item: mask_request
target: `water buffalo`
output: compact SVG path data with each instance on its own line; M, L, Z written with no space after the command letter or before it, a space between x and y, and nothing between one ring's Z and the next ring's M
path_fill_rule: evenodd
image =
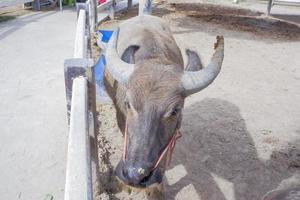
M114 103L117 113L116 115L119 127L125 136L124 153L123 158L119 163L116 170L117 177L127 184L136 187L148 187L162 181L167 156L166 152L170 150L170 144L174 142L175 134L178 134L181 124L185 97L200 91L212 83L219 73L221 68L224 52L224 42L223 37L217 37L217 41L215 45L215 51L210 62L206 67L202 67L200 59L196 52L187 49L188 63L185 69L181 52L172 35L172 33L167 23L161 18L150 15L146 6L144 13L125 21L116 28L105 53L106 59L106 65L104 82L107 91Z

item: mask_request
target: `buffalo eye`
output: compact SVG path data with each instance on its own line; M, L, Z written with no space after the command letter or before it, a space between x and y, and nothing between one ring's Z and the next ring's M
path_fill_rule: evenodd
M171 116L176 116L180 111L180 109L178 108L176 108L172 111Z
M125 101L125 105L127 109L130 109L131 107L129 102L127 101Z

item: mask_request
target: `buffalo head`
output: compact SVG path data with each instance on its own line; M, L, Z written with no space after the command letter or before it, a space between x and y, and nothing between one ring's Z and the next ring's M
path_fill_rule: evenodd
M215 51L208 65L203 68L197 53L187 50L188 60L188 65L184 71L181 53L173 48L168 48L171 43L175 45L175 41L173 37L161 39L161 43L156 41L156 36L149 35L144 36L145 44L138 45L129 43L120 57L118 52L119 36L120 28L116 28L105 53L107 65L106 69L118 84L122 91L122 95L118 95L116 102L120 108L126 119L125 131L127 136L125 143L125 155L118 165L116 172L118 177L127 184L137 187L147 187L162 181L166 159L164 159L157 165L158 160L174 136L175 132L180 129L185 97L200 91L212 83L219 73L221 68L224 52L224 42L223 37L217 37L217 41L215 45ZM162 26L161 31L156 34L164 35L161 33L167 29ZM150 47L147 42L154 40L155 40Z

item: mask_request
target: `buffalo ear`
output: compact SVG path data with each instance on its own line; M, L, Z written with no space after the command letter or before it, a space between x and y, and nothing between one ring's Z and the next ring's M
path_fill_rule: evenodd
M214 46L215 51L211 58L211 59L208 65L204 68L200 70L196 71L184 71L184 72L181 79L181 83L185 91L185 96L188 96L192 94L200 91L205 88L213 82L220 72L224 56L224 40L223 36L217 36L217 41ZM195 54L190 54L189 58L192 55L197 55ZM192 63L190 59L188 63ZM191 67L196 70L196 67ZM197 63L199 69L199 62L198 64Z
M197 71L203 69L203 66L201 62L200 58L196 52L188 49L187 48L186 53L188 57L188 63L185 69L185 71Z
M136 63L135 62L135 60L134 56L136 52L140 47L136 45L132 45L130 46L126 49L121 57L121 59L127 63L132 64Z

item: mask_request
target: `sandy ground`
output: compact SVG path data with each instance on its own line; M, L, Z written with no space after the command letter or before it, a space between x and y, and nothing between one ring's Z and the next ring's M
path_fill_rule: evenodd
M25 8L22 4L20 5L12 6L1 8L0 9L0 23L9 20L11 20L24 15L36 12L36 11L33 10L32 7L25 6ZM53 5L45 7L41 7L41 10L44 11L49 11L54 10L57 8Z
M28 14L34 12L30 9L24 9L22 4L17 6L2 8L0 8L0 22L3 22L8 20L15 19L15 18L23 15Z
M300 90L299 52L300 48L300 30L298 26L263 17L263 13L244 10L221 9L214 6L173 4L168 6L163 2L154 8L154 14L162 17L169 22L177 42L182 51L188 48L198 51L204 63L208 63L213 47L216 35L225 35L225 57L222 70L216 81L206 89L186 99L182 129L183 136L176 146L172 164L166 175L165 199L237 200L257 200L273 189L294 186L300 186ZM105 192L97 199L145 199L143 195L130 191L131 195L116 189L115 181L110 176L121 155L123 140L115 121L113 107L109 105L101 105L99 109L99 121L100 126L98 138L100 149L99 155L101 163L100 175L102 182L101 192ZM125 13L117 16L117 20L104 23L101 28L112 28L122 19L135 15L137 11L133 11L129 14Z
M57 11L41 12L35 12L0 24L0 124L0 200L40 200L49 199L58 200L63 199L64 194L67 142L67 121L65 95L65 89L63 69L64 59L73 57L74 40L76 27L76 10L65 10L61 12Z

